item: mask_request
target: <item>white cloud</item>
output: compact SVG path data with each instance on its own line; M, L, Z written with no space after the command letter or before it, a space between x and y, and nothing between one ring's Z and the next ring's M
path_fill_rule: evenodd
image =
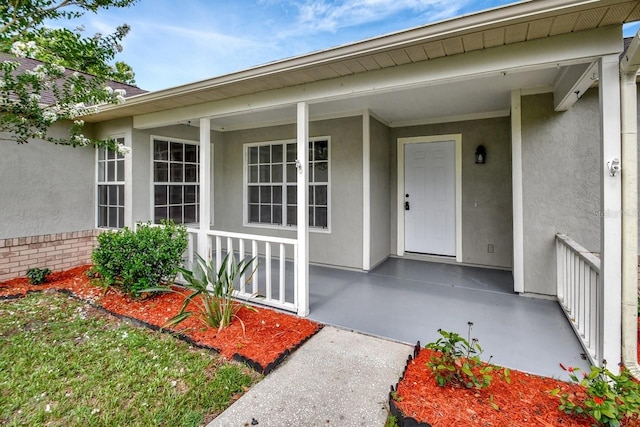
M169 37L175 37L182 38L194 44L205 44L211 47L220 46L224 46L225 50L246 47L254 47L261 44L252 39L223 34L218 32L195 29L176 26L153 23L153 31L167 32Z
M96 32L103 34L103 35L108 34L115 32L116 28L116 27L106 22L102 21L98 19L92 19L90 22L91 26L91 30L95 33ZM93 35L90 33L86 35Z
M446 0L344 0L340 1L320 0L307 0L303 3L288 3L297 8L299 13L296 27L300 31L314 32L325 31L334 32L342 28L359 26L381 21L401 13L414 13L425 18L428 22L432 22L448 18L457 15L469 4L471 0L460 0L456 1Z

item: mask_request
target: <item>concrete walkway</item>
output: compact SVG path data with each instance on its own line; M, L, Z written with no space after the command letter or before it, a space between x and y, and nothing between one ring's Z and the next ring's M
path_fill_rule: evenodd
M331 327L325 327L287 359L284 364L270 374L208 425L208 427L228 426L239 427L255 425L262 427L303 426L383 426L387 417L388 395L391 386L397 382L413 349L411 346Z

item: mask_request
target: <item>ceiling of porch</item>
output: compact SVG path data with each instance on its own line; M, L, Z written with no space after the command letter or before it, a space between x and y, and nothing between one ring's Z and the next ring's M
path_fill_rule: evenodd
M451 83L427 86L327 101L310 105L310 120L359 114L366 109L390 126L395 127L440 121L448 121L508 114L510 110L511 90L526 88L532 93L551 91L555 81L562 74L564 67L494 75ZM294 106L283 108L257 111L243 114L212 118L211 123L214 130L226 131L291 123L295 122L296 114Z

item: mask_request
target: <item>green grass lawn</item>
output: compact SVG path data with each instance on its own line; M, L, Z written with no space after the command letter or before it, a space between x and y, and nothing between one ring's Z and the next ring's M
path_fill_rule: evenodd
M80 302L57 293L30 294L22 299L0 302L0 425L101 426L133 425L142 426L197 426L208 422L231 403L236 396L261 378L255 372L237 363L230 363L212 352L196 349L168 335L133 326Z

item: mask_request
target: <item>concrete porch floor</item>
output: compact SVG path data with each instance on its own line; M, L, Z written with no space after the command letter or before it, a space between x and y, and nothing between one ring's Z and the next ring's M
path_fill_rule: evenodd
M483 361L493 354L493 363L531 373L565 379L569 379L558 363L588 369L588 363L581 358L582 348L557 301L514 295L511 272L455 265L391 258L369 273L310 266L310 318L319 322L411 344L419 340L423 344L437 340L439 328L467 337L467 322L473 322L472 337L478 338L484 352Z

